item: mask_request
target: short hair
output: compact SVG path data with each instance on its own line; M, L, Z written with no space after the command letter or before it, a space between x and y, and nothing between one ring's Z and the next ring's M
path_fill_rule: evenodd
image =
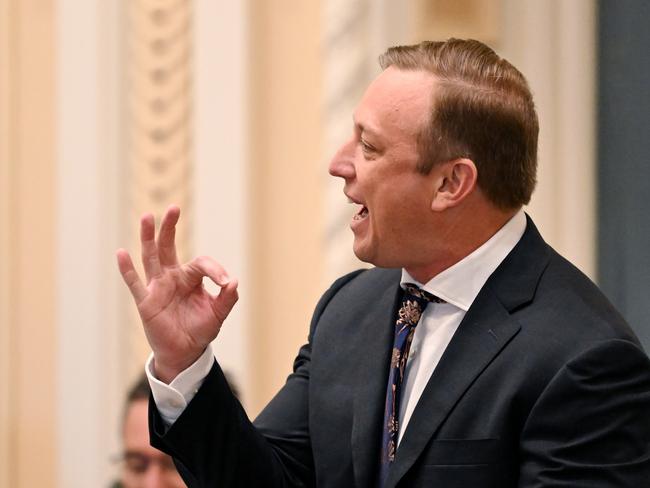
M529 202L536 183L538 120L529 86L525 78L517 69L487 46L477 40L461 40L452 38L444 42L425 41L415 45L390 47L378 60L383 69L393 66L399 69L428 71L436 76L436 85L430 122L419 138L421 158L417 169L426 175L437 164L459 158L469 158L475 163L478 173L478 185L493 204L502 209L514 209Z
M126 406L127 406L136 401L141 400L148 400L150 395L151 391L148 379L145 373L141 373L138 377L136 382L132 385L127 394L126 401Z
M123 407L122 418L122 424L125 425L129 410L132 404L138 401L148 401L151 391L149 383L146 374L142 373L128 390Z

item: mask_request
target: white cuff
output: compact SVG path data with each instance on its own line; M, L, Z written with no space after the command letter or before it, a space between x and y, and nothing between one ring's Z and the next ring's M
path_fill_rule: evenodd
M155 377L153 367L153 353L151 353L146 363L145 369L156 406L166 426L170 427L178 418L196 394L211 369L214 362L214 355L209 345L201 356L191 365L174 378L170 384L166 384Z

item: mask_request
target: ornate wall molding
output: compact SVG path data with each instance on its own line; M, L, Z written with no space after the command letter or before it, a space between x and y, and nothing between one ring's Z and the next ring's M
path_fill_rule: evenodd
M339 276L364 264L357 260L352 252L352 234L349 228L349 222L354 210L342 194L343 182L328 175L326 171L329 159L343 142L349 138L352 132L352 113L377 69L373 54L373 25L372 6L370 0L326 0L323 4L322 30L323 100L322 112L324 121L323 172L325 195L324 234L325 263L323 281L329 283Z
M128 186L128 222L136 223L144 212L153 212L158 224L166 208L173 203L180 205L183 215L177 229L176 237L179 259L187 260L191 247L192 203L192 100L193 75L192 70L192 22L193 0L138 0L126 2L127 27L126 60L126 146ZM133 318L127 332L130 355L129 364L133 365L130 377L140 370L142 361L149 352L136 312L131 308ZM136 225L131 227L130 248L136 254L140 247L138 229Z

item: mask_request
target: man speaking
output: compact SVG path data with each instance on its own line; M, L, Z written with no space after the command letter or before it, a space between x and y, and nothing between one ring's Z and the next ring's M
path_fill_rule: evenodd
M546 244L523 209L535 187L538 122L530 90L522 74L479 41L452 40L391 48L379 58L383 72L371 83L354 113L352 134L332 158L330 173L345 180L345 196L359 207L351 222L355 255L377 267L349 274L335 281L316 306L307 343L299 351L287 383L253 423L232 394L209 347L237 300L237 282L212 258L200 257L181 265L175 256L174 231L180 212L176 206L168 209L156 239L152 215L141 218L141 241L146 283L139 278L126 251L118 251L118 265L137 305L153 354L146 367L155 402L150 403L151 443L174 457L189 487L335 487L536 488L540 487L637 488L650 486L650 362L630 328L592 282ZM201 285L206 276L222 288L217 296L210 295Z

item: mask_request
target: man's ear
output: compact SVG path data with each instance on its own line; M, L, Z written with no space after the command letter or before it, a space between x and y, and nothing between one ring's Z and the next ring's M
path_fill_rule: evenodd
M477 184L478 173L475 164L471 159L461 158L442 163L438 168L433 168L439 174L435 181L436 186L432 203L432 210L437 211L441 211L458 205L474 190Z

